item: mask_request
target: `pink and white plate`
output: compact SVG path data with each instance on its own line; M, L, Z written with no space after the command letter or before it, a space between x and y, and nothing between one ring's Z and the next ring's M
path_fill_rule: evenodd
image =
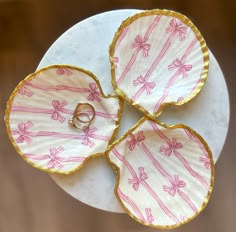
M65 65L54 65L40 70L30 75L18 85L12 94L8 103L6 113L6 122L8 133L13 144L20 155L33 166L42 170L53 173L69 174L81 168L86 161L96 156L103 155L109 145L114 139L118 128L122 106L122 102L118 97L110 96L105 96L96 77L91 73L82 69ZM76 107L78 103L89 103L95 110L95 112L87 112L86 114L95 114L94 119L90 125L82 125L81 130L77 130L69 125L68 121L72 118Z
M168 126L162 123L155 121L151 121L144 117L127 133L111 147L107 154L111 164L114 166L118 173L116 182L115 193L124 210L133 218L142 224L161 229L167 229L179 227L197 216L206 206L208 202L213 188L214 176L214 164L212 154L208 146L201 136L190 128L184 125L180 125Z
M209 61L207 46L203 38L198 30L187 17L179 13L167 10L154 10L150 11L145 11L135 15L125 20L116 33L110 48L110 58L112 65L112 81L114 88L119 95L132 105L151 117L154 118L160 114L166 105L181 105L189 101L197 95L201 89L207 77Z

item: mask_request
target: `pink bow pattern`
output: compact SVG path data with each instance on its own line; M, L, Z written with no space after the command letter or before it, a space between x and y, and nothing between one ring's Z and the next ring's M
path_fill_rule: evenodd
M176 192L179 192L179 189L182 188L186 187L186 183L184 181L180 180L179 176L178 175L174 175L174 180L171 181L171 186L163 186L163 190L166 192L167 192L173 197L175 196Z
M61 76L64 75L68 76L72 75L72 73L69 69L65 68L58 68L56 72L58 76L59 75Z
M146 40L145 39L141 39L143 38L139 35L137 35L135 39L135 43L134 41L131 45L131 48L140 48L142 51L144 57L147 57L148 55L149 49L150 51L151 45L146 43L145 44Z
M58 112L64 112L62 111L64 106L68 104L66 101L59 102L58 100L54 100L53 99L52 104L55 110L52 114L51 118L54 120L59 120L61 123L64 122L65 118Z
M138 168L139 172L139 177L140 181L146 181L144 180L148 179L148 175L144 172L144 167L140 167Z
M170 22L170 24L168 28L166 29L166 33L178 33L179 35L179 39L180 41L184 40L187 32L187 26L186 26L179 22L179 24L176 19L172 19Z
M148 223L150 223L150 224L155 220L153 216L150 208L146 208L145 211L147 218Z
M18 129L20 129L16 131L12 131L13 134L17 134L21 135L17 138L16 142L18 143L22 143L25 142L29 144L30 142L31 144L32 140L29 136L30 132L26 131L33 126L33 123L30 121L26 122L28 123L22 123L18 124Z
M128 181L129 184L132 184L133 189L136 191L138 191L139 187L139 185L140 183L138 178L129 178Z
M179 69L177 70L181 73L182 73L183 78L189 77L188 76L187 72L191 70L192 69L192 65L188 64L183 64L183 62L177 58L177 59L174 60L173 63L168 66L169 71L171 71L177 68Z
M156 85L155 82L147 82L147 81L141 74L137 79L133 81L133 85L135 86L142 85L142 87L141 88L146 91L147 95L150 95L151 93L151 89L154 89Z
M51 169L52 168L56 168L61 169L63 166L61 162L59 161L60 159L61 158L57 156L60 152L64 151L64 148L61 146L57 147L59 148L52 148L49 150L50 154L49 153L50 158L50 162L49 160L47 167Z
M130 134L129 136L129 140L126 141L126 143L128 146L130 151L134 150L135 146L145 140L145 135L144 137L143 131L139 131L136 139L134 134Z
M22 95L24 95L28 97L31 97L33 95L32 91L31 91L26 87L24 86L18 90L18 93Z
M85 135L85 136L82 141L82 145L92 147L96 144L95 143L89 139L95 135L93 134L97 129L96 127L92 127L91 130L89 127L85 126L84 125L83 129L82 129Z
M166 156L170 157L168 156L171 156L172 152L173 152L177 149L179 149L183 148L183 145L181 143L177 142L177 139L176 138L172 138L172 141L170 142L166 142L168 143L168 147L164 146L161 146L160 148L160 152L163 152Z
M96 84L97 83L89 83L89 91L90 93L88 97L87 98L88 100L93 101L95 100L99 102L101 101L101 97L100 99L101 94L98 90L98 88Z
M139 167L138 169L139 173L139 177L135 176L137 177L130 178L128 179L128 183L134 185L132 186L135 191L138 191L140 182L144 181L149 178L148 177L148 176L144 171L144 167Z
M200 156L200 162L204 163L204 165L206 169L210 169L211 165L210 160L210 158L206 156L202 156L201 158Z

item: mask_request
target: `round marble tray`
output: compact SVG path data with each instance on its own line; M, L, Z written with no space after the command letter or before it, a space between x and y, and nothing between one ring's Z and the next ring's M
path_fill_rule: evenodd
M39 64L38 69L53 64L67 64L81 67L91 71L98 77L105 94L114 93L111 83L110 65L109 58L109 47L115 32L123 20L132 15L139 12L139 10L116 10L93 16L77 24L64 33L49 49ZM207 81L201 93L192 101L181 107L170 107L158 118L168 124L172 124L183 123L191 127L203 136L208 143L213 153L216 162L223 147L227 134L229 122L229 100L228 93L224 77L218 64L212 53L210 51L210 68ZM108 211L115 212L124 212L118 203L113 192L115 181L115 175L112 169L106 161L105 157L101 157L92 160L85 165L83 169L72 175L68 176L53 174L50 175L58 185L73 197L91 206ZM125 104L124 112L118 136L119 138L130 127L142 117L143 115L133 108Z

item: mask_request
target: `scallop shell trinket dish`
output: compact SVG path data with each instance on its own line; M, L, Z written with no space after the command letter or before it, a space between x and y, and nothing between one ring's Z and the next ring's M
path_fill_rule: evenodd
M206 207L213 189L214 175L214 163L212 154L207 144L200 135L190 128L184 125L178 125L168 126L157 121L148 120L145 116L127 133L120 139L113 144L107 154L110 163L117 172L117 180L115 189L115 193L125 212L141 224L160 229L169 229L178 227L190 221L194 218Z
M22 158L35 167L41 170L53 173L69 174L81 168L87 160L100 155L103 155L107 148L113 141L116 135L118 129L122 107L122 101L117 97L111 95L105 96L96 77L91 73L82 69L66 65L54 65L42 69L30 75L16 87L8 101L5 118L8 134L15 148Z
M117 31L110 47L110 59L112 66L112 83L114 88L119 95L129 103L140 110L145 114L154 119L162 112L164 107L168 105L181 105L189 101L199 93L207 77L209 61L208 50L205 42L199 31L191 21L185 16L179 13L167 10L152 10L142 12L130 17L123 22Z

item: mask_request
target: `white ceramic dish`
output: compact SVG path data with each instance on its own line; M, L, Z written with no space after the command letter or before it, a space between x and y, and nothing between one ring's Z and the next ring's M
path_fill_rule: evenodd
M205 83L208 72L209 62L208 50L205 42L199 31L187 17L179 13L165 10L150 10L134 15L123 22L117 31L110 47L110 57L112 65L112 83L114 88L118 94L133 106L137 108L147 115L154 118L161 114L167 105L182 105L194 98L200 91Z
M16 87L12 94L8 103L5 117L8 133L13 144L20 155L25 160L33 166L41 170L53 173L70 174L80 169L90 159L104 154L108 146L113 141L118 129L123 103L118 97L104 95L97 79L92 73L75 67L54 65L40 70L29 76ZM79 118L74 118L74 113L76 117L79 113ZM79 106L78 112L76 110ZM85 107L83 110L81 106ZM72 119L72 126L70 123Z
M184 125L167 126L157 121L151 121L144 117L126 134L114 144L112 146L107 153L111 164L117 171L115 193L124 210L133 218L141 224L161 229L169 229L178 227L188 222L194 218L206 207L213 189L214 175L214 163L211 151L203 138L191 129Z

